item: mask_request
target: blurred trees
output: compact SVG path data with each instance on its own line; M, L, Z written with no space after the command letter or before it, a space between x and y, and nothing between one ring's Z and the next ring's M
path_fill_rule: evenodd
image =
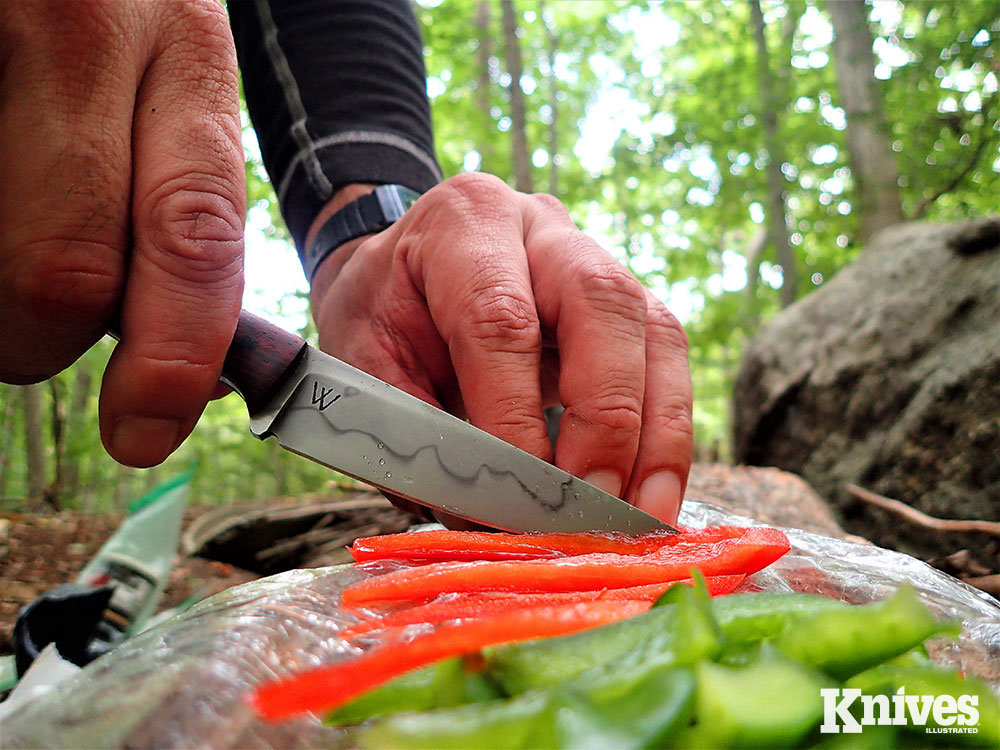
M903 219L899 193L899 172L890 144L883 104L874 74L875 66L872 35L868 27L868 10L863 0L830 0L827 5L833 30L833 46L837 75L837 90L845 113L847 145L853 178L860 237L863 241L879 230Z
M446 175L476 169L559 195L576 220L631 268L685 323L691 343L697 439L702 448L725 442L730 381L744 340L777 309L821 284L852 258L865 236L900 217L946 220L997 212L1000 189L998 98L1000 19L995 0L874 0L688 0L682 3L562 2L551 0L422 0L416 10L423 26L438 153ZM139 472L119 468L102 452L96 426L97 385L112 344L103 342L47 388L0 387L0 498L48 497L55 504L102 509L130 500L163 473L199 462L194 500L220 502L322 490L329 472L248 436L245 409L234 396L211 405L195 433L162 470ZM251 232L278 247L287 238L251 132L246 133ZM302 288L258 311L271 315L304 307ZM252 288L245 305L259 304Z

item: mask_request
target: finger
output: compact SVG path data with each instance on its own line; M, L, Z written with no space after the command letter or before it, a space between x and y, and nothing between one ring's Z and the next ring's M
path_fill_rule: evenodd
M0 156L4 185L0 193L0 337L3 355L0 359L0 381L24 383L45 379L69 365L102 335L120 299L127 243L131 121L135 92L146 57L134 51L144 43L141 30L110 22L102 13L53 13L35 17L42 9L28 10L28 19L19 21L21 8L12 4L4 8L2 21L9 35L0 45L12 47L0 77Z
M245 192L238 108L235 55L224 10L214 1L178 2L168 3L158 27L163 31L137 97L134 126L133 232L134 248L122 310L122 340L106 370L101 402L102 436L111 455L125 463L142 467L160 462L187 436L215 390L226 351L235 330L242 290L242 245Z
M553 452L546 433L539 376L541 353L541 333L521 231L521 217L512 191L500 181L487 175L465 174L441 184L415 204L400 223L411 239L406 258L411 277L426 300L431 316L449 350L467 415L473 424L543 459L550 460Z
M670 523L676 522L693 455L692 390L687 356L688 352L687 338L679 321L647 290L648 309L646 319L646 381L639 449L630 484L625 496L627 500L646 512Z
M638 451L646 370L644 332L646 307L644 289L628 270L575 227L555 199L527 196L529 221L526 239L535 294L543 324L556 332L560 359L559 394L564 408L556 450L556 465L620 497L629 477Z

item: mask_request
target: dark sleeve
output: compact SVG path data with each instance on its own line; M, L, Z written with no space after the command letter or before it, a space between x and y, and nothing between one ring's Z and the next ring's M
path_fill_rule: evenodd
M423 192L442 179L435 159L420 32L409 0L230 0L228 6L248 106L267 170L274 185L284 217L301 256L306 233L315 216L339 187L352 182L398 183Z

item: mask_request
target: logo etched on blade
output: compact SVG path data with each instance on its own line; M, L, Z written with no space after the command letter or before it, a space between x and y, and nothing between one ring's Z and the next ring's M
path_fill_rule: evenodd
M314 380L312 391L312 405L317 406L321 413L335 402L341 398L342 394L337 393L335 389L322 386L319 382Z

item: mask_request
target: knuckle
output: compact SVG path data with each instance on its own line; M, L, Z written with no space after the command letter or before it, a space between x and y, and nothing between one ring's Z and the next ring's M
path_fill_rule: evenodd
M633 442L641 429L642 423L641 405L633 394L616 389L593 398L586 406L578 404L567 409L566 413L570 418L571 422L601 429L606 441L612 444Z
M20 260L14 263L11 272L13 296L19 306L31 317L39 321L65 322L70 321L81 327L98 326L108 320L119 300L124 277L124 260L122 249L113 245L71 237L51 237L17 249L13 255Z
M666 307L660 304L652 304L647 311L646 322L648 338L667 345L672 348L685 352L689 351L689 342L688 337L681 323Z
M470 337L482 343L486 341L494 350L523 352L538 350L541 345L541 333L537 312L531 303L514 295L499 293L495 290L491 289L475 293L471 302L467 307L469 311L468 328Z
M672 433L676 438L680 438L685 444L693 444L694 430L691 408L689 404L681 403L668 403L655 408L652 418L662 431Z
M465 200L475 200L483 196L491 196L511 193L510 189L503 180L493 175L479 172L469 172L459 174L449 178L438 187L439 191L446 190Z
M207 95L210 105L209 111L222 110L231 118L235 115L238 126L236 107L239 86L235 47L224 5L216 0L172 0L166 4L159 28L159 52L170 51L170 63L178 77L192 80L191 84Z
M568 211L562 201L550 194L546 193L536 193L531 196L533 201L541 207L546 212L558 213L559 215L568 219L569 217Z
M616 311L619 315L633 322L641 323L645 320L646 310L645 291L641 284L623 265L608 257L607 260L591 263L583 267L578 276L579 291L583 298L600 307Z
M496 416L491 423L493 432L503 435L512 435L519 436L522 442L526 434L544 434L546 427L545 422L542 416L531 412L525 408L516 408L508 406L504 406L501 413Z
M209 282L227 279L240 272L242 267L243 233L242 213L228 194L228 189L220 184L211 187L212 179L200 179L202 184L195 186L188 177L178 182L168 182L149 196L148 214L151 239L159 253L153 254L166 272L185 281Z
M449 220L478 221L484 217L505 218L513 214L515 210L512 189L497 177L483 173L463 173L450 178L434 189L436 198L433 202L436 208L446 208Z
M612 389L596 398L592 407L597 421L606 427L618 432L629 434L638 434L642 422L641 403L637 395L630 389L621 387Z
M164 9L168 19L193 36L208 35L226 38L230 29L224 5L216 0L171 0Z

